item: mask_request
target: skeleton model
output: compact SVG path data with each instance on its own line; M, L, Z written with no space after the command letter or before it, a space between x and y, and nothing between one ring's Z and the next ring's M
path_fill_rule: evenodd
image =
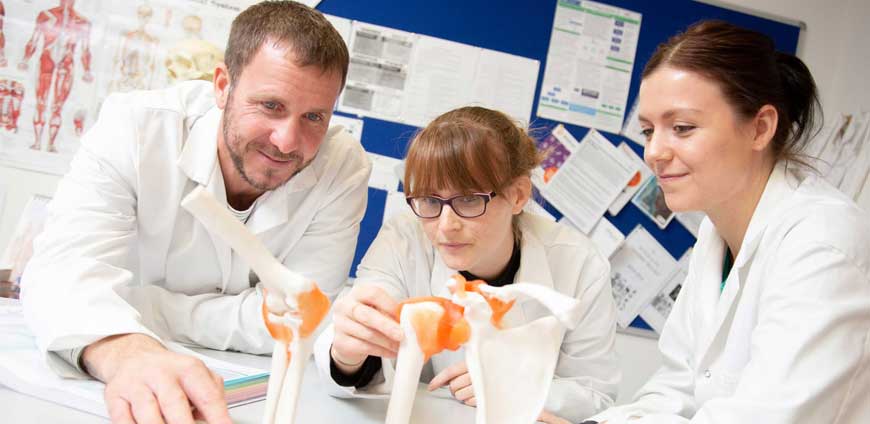
M75 0L60 0L60 6L42 11L38 14L33 34L25 47L25 53L18 69L27 70L29 61L36 51L38 42L42 38L42 50L39 57L39 69L36 87L36 109L33 120L35 140L30 149L39 150L41 145L41 137L45 124L44 115L50 91L54 91L51 103L51 117L49 123L49 138L47 151L56 152L55 142L61 123L61 112L72 88L74 64L74 54L77 46L81 46L81 62L85 72L81 79L88 84L94 80L90 70L91 56L89 46L90 22L74 9Z
M17 124L21 109L21 103L24 96L24 86L19 81L0 79L0 127L1 127L11 132L16 133L18 129Z
M169 77L170 83L197 79L210 81L213 79L215 66L224 59L223 52L214 45L202 39L201 33L202 21L198 16L188 15L181 21L186 33L186 39L176 44L169 50L165 64Z
M110 86L110 91L119 91L123 92L133 90L150 88L150 83L155 67L155 59L159 40L146 31L146 27L153 15L153 9L146 3L137 8L137 16L139 23L138 29L124 33L114 65L117 76Z
M468 282L457 274L447 284L453 294L451 300L436 298L413 299L405 303L400 311L400 323L405 333L398 355L391 400L388 409L386 424L404 424L408 422L422 366L431 355L445 349L455 350L464 343L466 361L477 401L476 420L477 424L527 424L535 422L543 407L551 384L565 328L573 328L580 316L579 302L548 288L534 284L518 283L502 287L492 287L480 281ZM501 321L519 297L527 297L540 303L553 314L516 327L502 328Z
M201 187L198 187L182 200L182 206L195 216L210 232L220 235L249 265L260 278L264 288L263 318L270 333L277 342L274 348L263 423L268 423L293 424L302 377L311 352L313 343L311 335L328 312L329 300L319 289L315 283L286 268L224 207Z

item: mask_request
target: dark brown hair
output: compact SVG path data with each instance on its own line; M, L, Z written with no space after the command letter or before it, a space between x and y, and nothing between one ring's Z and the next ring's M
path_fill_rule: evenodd
M247 8L233 20L225 55L225 59L231 83L236 80L265 42L287 45L293 53L298 66L315 66L325 72L336 72L342 76L342 85L344 85L348 69L349 57L346 45L339 34L320 12L294 1L265 1Z
M517 177L529 174L541 161L533 138L502 112L479 107L464 107L444 113L416 134L409 146L405 166L405 191L408 196L428 195L440 189L453 189L465 192L480 190L497 192L508 186Z
M646 78L660 68L665 66L697 73L718 84L724 95L740 117L747 119L754 117L763 105L772 105L778 112L777 128L771 144L775 160L786 160L807 164L801 153L821 123L822 118L816 85L810 72L804 63L793 55L776 51L773 40L764 34L722 21L711 20L697 23L660 45L645 66L642 77Z

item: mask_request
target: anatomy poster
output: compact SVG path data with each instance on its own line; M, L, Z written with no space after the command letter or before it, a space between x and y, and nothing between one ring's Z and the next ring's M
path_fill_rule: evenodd
M0 163L55 174L65 173L82 135L96 119L101 103L109 93L166 87L174 82L190 79L210 79L215 63L221 62L232 19L253 1L246 0L137 0L125 1L97 0L0 0L0 146Z

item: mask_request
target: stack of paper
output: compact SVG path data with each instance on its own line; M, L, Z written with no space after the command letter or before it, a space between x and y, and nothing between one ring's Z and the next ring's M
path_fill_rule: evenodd
M97 415L108 418L103 395L104 384L95 380L76 380L60 378L48 368L44 359L37 349L34 336L30 332L24 321L20 304L16 301L8 299L0 299L0 384L19 392ZM265 398L268 376L263 370L239 365L215 359L192 351L177 344L170 343L170 348L174 351L198 357L212 370L223 377L225 381L226 400L231 408Z

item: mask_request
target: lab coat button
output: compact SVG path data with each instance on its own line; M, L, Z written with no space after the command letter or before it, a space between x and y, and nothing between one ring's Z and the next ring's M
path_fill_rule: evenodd
M708 369L704 371L704 377L709 379L710 378L712 373L710 373L712 372Z

